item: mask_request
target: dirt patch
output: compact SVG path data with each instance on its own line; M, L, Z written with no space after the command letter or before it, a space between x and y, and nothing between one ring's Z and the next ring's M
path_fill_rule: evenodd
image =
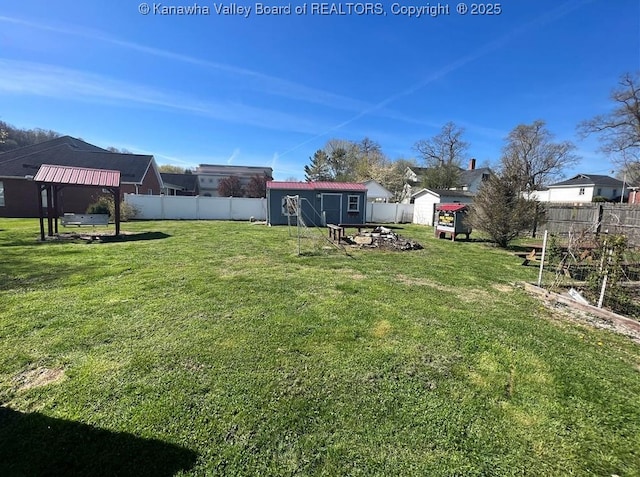
M52 369L43 367L39 367L35 369L24 371L14 378L18 391L23 391L43 386L61 381L64 378L65 374L63 369Z
M507 293L513 291L513 287L512 285L504 284L494 284L493 283L492 288L500 292Z
M424 286L436 289L440 291L447 292L451 292L451 287L448 287L427 279L416 278L403 275L398 275L395 279L399 282L407 285Z
M545 306L554 313L554 318L558 318L569 321L601 329L605 329L628 337L638 344L640 344L640 331L635 330L616 322L613 322L583 311L574 309L562 304L548 300L543 300Z
M490 302L492 297L490 292L484 289L472 288L474 289L461 289L455 290L457 297L461 302L468 303L475 303L479 301L486 302Z
M388 335L392 331L392 327L390 322L386 320L382 320L377 322L374 326L372 331L374 336L378 338L383 338Z
M539 297L544 306L550 311L553 318L565 321L569 321L601 329L605 329L628 337L640 345L640 323L635 320L617 315L613 313L572 302L570 299L558 294L546 291L531 285L525 284L525 289L531 293Z

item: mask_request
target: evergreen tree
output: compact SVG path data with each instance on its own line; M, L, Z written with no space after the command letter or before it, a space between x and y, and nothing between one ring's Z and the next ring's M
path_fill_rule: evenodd
M473 227L488 234L497 245L504 248L515 238L532 229L535 223L538 212L537 201L525 199L521 193L521 185L517 178L504 174L491 176L482 186L474 199L468 219Z
M324 150L319 150L314 153L314 156L310 158L310 165L305 165L304 169L305 175L305 179L307 182L328 181L332 181L334 180L329 163L329 158L327 154Z

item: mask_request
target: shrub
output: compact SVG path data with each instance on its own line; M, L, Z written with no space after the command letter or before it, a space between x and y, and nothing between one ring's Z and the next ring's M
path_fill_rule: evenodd
M502 175L492 175L482 186L474 199L468 219L470 224L476 229L485 232L499 247L506 248L511 241L534 227L537 219L542 216L544 209L539 208L536 200L528 200L522 197L518 183L510 177Z
M86 213L93 214L108 214L112 220L115 218L115 203L112 197L106 196L99 196L96 201L88 206ZM125 222L134 218L137 214L137 209L123 200L120 205L120 220Z
M91 214L107 214L113 217L110 206L113 204L113 200L105 196L101 196L93 203L88 206L86 213Z

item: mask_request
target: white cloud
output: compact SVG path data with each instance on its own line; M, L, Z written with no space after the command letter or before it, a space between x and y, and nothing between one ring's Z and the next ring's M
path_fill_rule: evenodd
M223 122L243 124L266 129L295 132L312 133L318 129L319 124L300 115L269 109L253 107L242 103L223 101L203 101L190 96L172 91L164 91L140 84L115 79L100 75L45 64L11 60L0 58L0 93L41 96L50 98L99 103L113 104L123 107L140 107L161 109L196 114L215 119Z

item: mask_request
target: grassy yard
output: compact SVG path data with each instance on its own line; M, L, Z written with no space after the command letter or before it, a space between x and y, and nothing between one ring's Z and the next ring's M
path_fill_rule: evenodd
M338 252L297 256L297 242L286 229L227 222L138 222L122 224L137 239L111 243L38 243L38 220L0 220L0 475L337 475L390 476L559 475L640 476L640 348L625 337L561 321L513 283L535 280L538 272L511 255L480 242L464 243L433 239L430 227L404 226L401 234L421 241L425 250L406 252L354 251L348 256Z

